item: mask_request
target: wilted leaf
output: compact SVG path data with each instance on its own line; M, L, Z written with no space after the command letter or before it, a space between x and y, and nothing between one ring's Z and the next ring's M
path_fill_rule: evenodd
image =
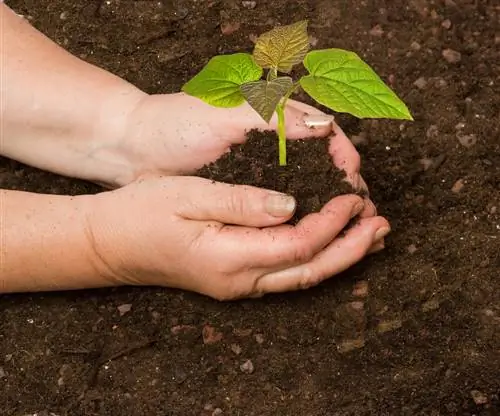
M276 108L280 101L292 87L293 83L291 77L280 77L270 81L264 80L252 82L244 84L240 87L243 95L247 101L261 116L268 124Z
M368 64L366 64L356 53L338 49L319 50L308 53L303 63L311 74L300 79L300 83L304 90L319 103L335 111L349 113L359 118L389 118L413 120L408 108L397 96L379 77Z
M218 56L212 58L204 68L193 78L184 85L182 89L185 93L201 99L211 105L218 107L234 107L242 104L245 100L241 91L240 86L246 83L260 79L263 74L263 69L257 65L251 55L243 53Z
M300 64L309 50L309 40L307 32L307 21L304 20L291 25L277 27L261 35L257 40L253 53L256 63L265 68L274 68L283 73L289 73L294 65Z

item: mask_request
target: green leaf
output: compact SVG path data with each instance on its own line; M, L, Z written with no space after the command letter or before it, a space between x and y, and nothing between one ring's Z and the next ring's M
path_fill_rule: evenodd
M185 93L201 99L211 105L218 107L234 107L242 104L245 100L241 91L240 86L246 83L260 79L263 74L263 69L256 64L253 58L250 54L242 53L217 56L212 58L204 68L193 78L184 85L182 89Z
M240 87L243 95L255 111L268 123L272 117L280 101L290 90L293 86L293 80L289 77L279 77L271 81L264 80L252 82L244 84Z
M359 118L389 118L413 120L408 108L397 96L361 58L353 52L337 49L327 49L329 50L312 51L305 57L304 64L311 74L300 79L301 87L314 99L321 104L335 111L349 113Z
M284 73L289 73L294 65L300 64L309 50L309 40L307 32L307 21L305 20L291 25L277 27L263 34L257 39L253 54L255 60L257 64L264 68L273 68Z

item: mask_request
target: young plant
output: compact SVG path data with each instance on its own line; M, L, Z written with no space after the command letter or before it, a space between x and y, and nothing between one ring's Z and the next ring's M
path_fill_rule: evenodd
M268 123L276 111L279 143L279 165L286 165L285 105L288 99L300 87L317 102L337 112L349 113L359 118L388 118L413 120L408 108L396 95L360 57L353 52L340 49L332 49L309 51L309 39L307 31L307 21L301 21L290 25L277 27L263 34L258 38L252 55L245 53L238 53L213 57L199 73L181 88L185 93L199 98L210 105L229 108L239 106L246 100L253 109ZM309 73L295 82L289 75L294 67L302 62Z

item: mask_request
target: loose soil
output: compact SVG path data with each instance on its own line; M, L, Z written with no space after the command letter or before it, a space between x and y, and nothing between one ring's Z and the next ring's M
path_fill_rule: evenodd
M276 133L251 131L245 144L233 146L230 152L215 162L203 168L198 172L198 176L233 184L251 185L286 193L295 197L298 204L295 214L289 223L295 223L307 214L318 211L329 201L336 196L355 193L361 195L365 194L362 190L356 191L346 180L346 172L333 166L331 157L328 152L329 139L307 140L295 140L287 142L287 166L279 166L278 140Z
M78 56L120 75L151 94L175 92L214 55L252 49L251 37L276 25L309 18L311 39L317 48L338 47L357 51L395 89L411 109L416 122L360 120L341 115L335 116L362 154L362 172L381 214L388 218L393 226L386 249L316 288L306 291L222 304L194 294L159 288L128 288L62 293L4 296L0 298L0 415L16 415L307 415L500 415L500 130L499 6L492 0L349 1L345 0L260 0L253 2L206 0L143 1L13 0L8 3L47 35ZM0 160L0 187L37 192L75 194L101 192L94 185L63 178L4 159ZM306 166L315 162L304 156L300 163ZM303 178L308 186L318 178Z

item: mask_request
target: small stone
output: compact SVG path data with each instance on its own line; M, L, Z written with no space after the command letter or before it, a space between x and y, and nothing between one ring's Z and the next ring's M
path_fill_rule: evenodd
M234 334L239 337L246 337L251 335L252 333L252 329L250 328L245 329L239 328L234 328L233 331Z
M60 19L62 20L66 20L68 16L68 12L64 11L60 14Z
M354 302L350 302L349 305L350 308L357 312L362 312L364 309L364 302L358 301L352 301Z
M370 35L376 37L381 37L384 33L384 31L381 25L377 25L373 27L369 32Z
M443 57L448 63L453 64L457 63L461 61L461 53L452 49L449 48L442 51L442 55Z
M261 334L255 334L255 339L258 344L263 344L264 342L264 336Z
M221 408L215 408L212 413L212 416L218 416L223 414L223 412Z
M257 7L257 2L255 1L242 1L242 6L245 8L250 10L255 9L256 5Z
M132 307L132 304L123 304L117 307L117 309L118 311L120 316L124 316L126 314L131 311Z
M352 293L353 296L358 297L364 298L367 297L369 290L369 285L367 281L366 280L362 280L355 283Z
M471 396L476 405L483 405L488 403L488 399L486 395L480 391L478 390L471 390L470 395L471 393Z
M246 360L245 362L240 365L240 369L243 373L247 374L251 374L253 373L255 369L253 364L251 360Z
M7 375L4 369L2 368L4 367L0 367L0 379L5 378L6 378Z
M384 321L380 322L377 327L377 332L382 333L390 332L391 331L396 330L402 327L402 321L399 319L394 319L396 320Z
M459 132L458 134L457 132L457 138L461 145L467 148L471 148L473 146L477 143L477 137L475 134L471 134L467 135L468 134L463 134Z
M423 312L427 312L438 309L440 306L440 302L436 299L431 299L422 304L421 308Z
M423 77L421 77L417 79L413 84L415 86L419 89L421 90L425 89L428 83L426 79Z
M221 31L223 35L228 36L232 34L240 29L240 22L225 22L221 24Z
M205 325L202 330L203 343L206 344L214 344L219 342L222 340L223 336L222 332L218 332L215 328L209 325Z
M361 338L357 339L349 340L346 340L337 345L337 350L341 353L346 353L351 351L357 349L363 348L365 345L365 340Z
M448 30L449 29L450 29L452 25L451 20L447 19L445 20L441 23L441 25L442 27Z
M463 179L458 179L454 184L451 189L452 192L457 194L461 192L465 185L465 183Z
M239 355L241 354L242 350L241 346L240 346L237 344L231 344L231 350L234 354Z
M419 162L423 169L425 171L429 170L429 169L433 164L434 163L432 159L428 158L423 158L419 160Z
M421 45L417 41L413 41L410 46L410 48L414 51L419 51L421 49Z
M407 247L407 250L409 254L414 254L417 250L417 248L415 244L412 244Z
M428 129L426 131L426 137L429 138L434 138L438 136L439 134L439 130L437 125L430 125Z
M312 35L310 35L309 38L309 43L313 48L317 46L318 42L318 38L317 38Z

